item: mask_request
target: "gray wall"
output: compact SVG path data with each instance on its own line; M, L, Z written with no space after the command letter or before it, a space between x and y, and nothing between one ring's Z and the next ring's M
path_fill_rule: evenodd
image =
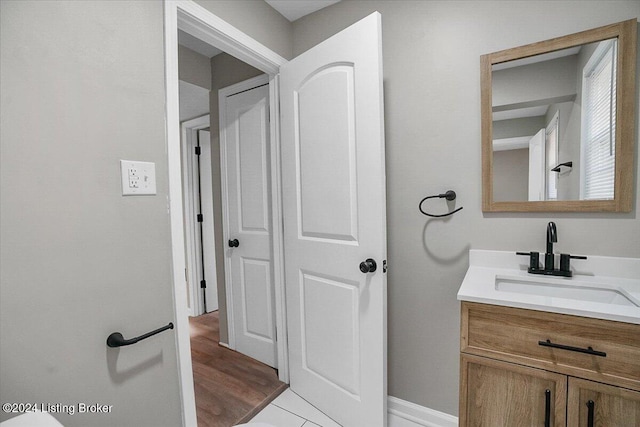
M529 149L527 148L498 151L493 151L494 194L494 201L528 201L528 182L529 160Z
M248 65L225 53L223 53L211 58L211 70L210 115L211 119L210 128L212 155L212 166L214 217L214 226L216 230L216 242L215 242L218 295L219 305L219 321L220 341L228 344L228 329L226 305L225 270L224 258L227 247L224 243L222 233L223 228L222 215L221 182L219 139L220 126L219 121L219 110L218 91L223 88L259 75L264 73Z
M0 362L0 392L2 402L95 403L114 405L110 415L54 414L66 426L178 426L181 422L175 335L171 330L131 347L108 349L104 341L111 332L118 331L131 338L174 321L169 220L164 94L163 7L161 2L1 1L0 5L1 77L1 185ZM156 163L157 196L122 197L119 159L151 161ZM1 412L0 421L15 416Z
M211 69L210 58L209 58L186 47L181 45L178 46L179 62L179 79L206 89L211 89Z
M210 58L179 44L178 49L179 58L178 62L179 70L179 110L181 122L199 117L209 113L209 92L211 88L211 69Z
M564 1L384 1L344 0L337 4L296 21L293 26L294 54L298 54L375 10L382 13L387 157L389 332L389 394L428 407L451 414L458 413L459 304L455 296L468 266L469 248L507 250L539 250L544 248L546 223L551 219L558 224L559 248L562 252L640 257L640 225L636 184L636 208L630 214L485 214L481 211L480 108L480 55L640 16L640 5L637 1L603 2ZM451 188L458 193L457 205L465 208L447 220L428 219L418 213L417 204L424 196L443 192Z
M181 80L179 82L179 119L181 123L188 120L203 116L209 113L209 99L210 95L209 90Z

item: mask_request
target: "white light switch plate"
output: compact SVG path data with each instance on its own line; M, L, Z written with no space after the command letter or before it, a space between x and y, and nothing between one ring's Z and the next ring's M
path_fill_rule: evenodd
M120 160L121 166L122 188L122 195L156 195L155 163L149 162L132 161L126 160Z

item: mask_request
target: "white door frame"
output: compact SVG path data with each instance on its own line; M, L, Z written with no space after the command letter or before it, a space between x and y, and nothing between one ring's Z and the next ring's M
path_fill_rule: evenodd
M170 224L172 244L172 265L176 347L183 422L184 426L197 426L191 355L185 276L184 232L182 204L182 174L181 169L178 76L178 49L177 32L178 28L224 51L269 75L271 130L271 163L273 226L274 281L276 289L276 328L278 332L277 352L279 363L279 379L285 383L289 382L283 264L282 217L280 169L280 146L278 97L279 69L287 60L194 2L187 0L164 0L164 34L166 113Z
M230 239L229 233L228 190L226 176L227 154L223 141L227 138L223 137L226 132L226 111L219 107L219 116L220 124L219 128L220 134L221 172L221 177L222 185L221 192L223 208L223 241ZM225 257L225 278L228 342L229 348L236 350L235 321L233 306L233 291L231 269L231 257ZM228 96L264 85L269 83L269 75L261 75L218 90L218 103L221 108L224 101ZM277 366L280 367L279 358L277 358Z
M188 164L192 164L193 158L193 149L197 144L197 131L211 127L209 114L181 123L182 149L182 161L185 233L185 240L186 272L189 291L189 310L191 316L197 316L203 313L203 301L198 280L200 261L198 256L201 244L196 232L198 225L196 218L197 212L195 194L196 189L193 177L194 170L189 168ZM210 283L215 284L215 278L209 278ZM203 196L212 199L212 194Z

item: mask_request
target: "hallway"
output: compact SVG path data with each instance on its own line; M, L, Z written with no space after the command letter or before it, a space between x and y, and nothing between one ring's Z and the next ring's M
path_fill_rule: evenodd
M279 381L276 370L246 356L219 345L219 322L218 311L190 318L191 339L191 348L198 427L229 427L250 419L287 388L286 384Z

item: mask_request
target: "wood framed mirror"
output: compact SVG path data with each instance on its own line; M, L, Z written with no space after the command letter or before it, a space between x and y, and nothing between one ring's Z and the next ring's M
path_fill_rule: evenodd
M637 21L633 19L623 22L481 56L482 171L483 175L483 212L631 212L634 191L633 172L635 132Z

